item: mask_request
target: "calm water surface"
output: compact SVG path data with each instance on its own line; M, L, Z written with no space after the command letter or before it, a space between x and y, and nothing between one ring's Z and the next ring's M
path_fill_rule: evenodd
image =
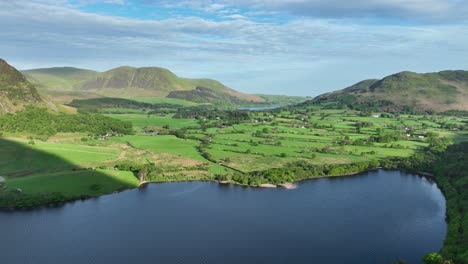
M257 111L270 110L275 109L281 107L279 106L263 106L259 107L246 107L238 108L238 110L244 110Z
M0 212L0 262L5 264L26 263L165 263L384 263L389 263L402 258L411 263L421 263L420 259L425 253L438 250L441 246L446 233L445 214L445 200L438 187L427 179L394 171L381 170L350 177L312 180L301 182L296 190L274 189L258 189L199 182L154 184L140 190L133 190L85 201L76 202L57 208L48 208L15 212Z

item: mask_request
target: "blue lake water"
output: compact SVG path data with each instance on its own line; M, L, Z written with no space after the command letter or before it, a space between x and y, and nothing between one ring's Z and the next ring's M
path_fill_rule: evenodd
M279 106L263 106L259 107L246 107L238 108L238 110L244 110L257 111L270 110L275 109L281 107Z
M25 211L0 212L0 241L1 263L9 264L22 263L181 263L388 263L404 258L409 263L419 263L424 253L440 250L446 233L445 212L445 199L435 183L421 177L397 171L380 170L349 177L316 179L300 182L296 190L276 189L260 189L201 182L152 184L143 189L131 190L94 199L71 203L55 208L44 208Z

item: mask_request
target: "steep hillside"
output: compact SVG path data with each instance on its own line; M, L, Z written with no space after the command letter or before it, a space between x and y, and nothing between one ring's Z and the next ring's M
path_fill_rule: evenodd
M241 93L225 86L221 83L217 81L208 79L194 79L180 78L170 71L166 69L157 67L150 67L136 68L127 66L123 66L101 73L68 67L64 68L57 68L30 70L24 72L32 82L36 83L44 92L60 101L75 99L85 99L87 93L91 94L88 98L94 98L98 95L103 96L128 98L139 97L165 97L182 99L194 102L211 103L226 102L231 103L254 102L262 102L265 100L257 96ZM201 94L196 91L202 89L206 93Z
M45 68L21 71L28 79L31 82L40 90L67 91L73 90L74 85L82 81L93 77L99 73L91 70L82 69L71 67L55 67L53 68Z
M342 90L321 95L306 103L327 105L331 107L347 107L353 109L364 109L402 112L407 111L421 112L430 111L439 112L453 109L462 110L468 110L468 71L441 71L443 72L420 74L412 72L401 72L384 78L380 80L365 80Z
M226 96L230 97L237 98L236 100L243 101L260 103L258 102L265 102L265 99L256 95L242 93L230 88L226 87L225 85L218 81L210 79L185 79L197 87L207 88L211 90L221 96Z
M151 96L166 97L171 91L178 90L189 90L195 88L190 83L178 77L167 69L155 67L135 68L127 66L116 68L97 75L93 78L85 80L77 85L75 86L75 90L87 91L91 91L108 96Z
M33 84L30 83L20 72L10 65L4 60L0 59L0 114L5 113L14 112L23 108L25 104L41 105L45 105L49 103L42 98L37 91Z

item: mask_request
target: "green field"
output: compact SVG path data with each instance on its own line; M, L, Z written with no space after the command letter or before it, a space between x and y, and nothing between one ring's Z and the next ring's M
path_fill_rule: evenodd
M65 143L59 143L35 141L33 146L29 144L24 140L13 140L0 140L0 175L21 175L33 172L47 170L57 170L62 168L75 167L86 167L95 165L107 160L117 158L119 154L119 150L115 148L105 147L95 147L77 144Z
M157 127L169 126L170 129L178 129L188 127L198 127L198 123L194 120L188 119L173 119L171 115L165 115L161 116L136 114L108 114L107 116L118 119L124 121L128 121L132 122L135 129L141 129L148 126L159 126Z
M128 143L133 147L141 149L145 149L150 151L154 153L167 153L183 157L200 161L204 162L208 161L202 157L195 147L199 145L199 141L192 140L188 139L180 139L174 136L170 135L164 136L159 136L132 135L116 138L112 138L111 141L116 142L123 142Z
M99 170L79 170L77 171L71 171L51 173L37 174L27 177L12 178L7 181L6 185L11 188L20 189L27 194L36 195L46 193L60 192L72 197L84 195L94 196L106 193L111 193L117 190L121 190L136 187L139 183L138 179L130 172L121 171Z
M461 117L430 115L403 115L392 117L377 117L381 113L364 114L358 111L329 109L319 109L314 106L303 112L283 110L252 111L245 115L229 115L223 110L206 110L191 107L187 118L174 118L174 114L137 112L121 114L110 114L106 116L133 123L133 135L114 135L102 138L81 133L58 133L45 141L25 139L35 137L34 133L4 133L9 139L0 139L0 176L6 178L6 189L22 189L26 195L45 195L58 191L69 197L80 195L93 196L136 186L139 181L213 180L220 175L231 175L237 172L248 173L286 167L295 162L317 166L340 166L384 161L390 158L406 158L420 152L429 146L430 139L425 137L447 138L455 142L467 141L466 124L468 118ZM182 103L175 99L163 100L153 98L145 101L155 103ZM146 178L138 176L145 166ZM149 126L157 133L148 133ZM126 110L117 108L111 111Z

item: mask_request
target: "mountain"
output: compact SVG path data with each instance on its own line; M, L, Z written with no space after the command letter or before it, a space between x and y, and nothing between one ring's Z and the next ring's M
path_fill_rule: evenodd
M74 85L86 79L96 76L99 73L91 70L70 67L56 67L52 68L45 68L26 70L21 72L34 84L41 90L43 89L56 91L57 90L66 91L73 90Z
M227 87L218 81L209 79L183 79L185 80L195 87L195 89L187 91L171 91L167 97L172 98L183 99L189 101L200 103L221 102L225 101L237 104L245 102L264 102L266 100L256 95L246 94L237 91L233 89Z
M379 80L375 79L365 80L347 88L334 92L321 95L306 103L307 104L319 104L332 107L347 107L353 109L364 109L382 111L391 111L400 112L404 111L423 112L431 111L434 112L440 112L450 110L468 110L468 71L463 71L443 71L435 73L428 73L422 74L406 71L391 75Z
M31 105L55 107L52 103L40 96L34 85L28 81L24 75L1 58L0 60L0 114L14 112L23 108L27 104L31 104Z
M219 102L223 103L227 102L231 103L250 102L262 102L265 100L257 96L241 93L229 88L217 81L208 79L196 79L180 78L170 71L166 69L158 67L150 67L136 68L128 66L123 66L101 73L74 68L56 68L29 70L24 72L32 82L36 83L40 89L53 96L58 96L58 92L62 98L68 96L73 99L71 91L75 92L75 98L82 98L87 94L99 95L113 97L163 97L176 98L201 103L215 103Z

